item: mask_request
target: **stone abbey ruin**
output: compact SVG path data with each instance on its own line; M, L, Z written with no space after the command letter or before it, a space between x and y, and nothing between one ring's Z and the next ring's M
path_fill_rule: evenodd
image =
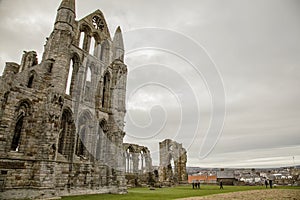
M181 183L187 183L188 178L186 172L187 154L186 150L181 146L183 145L169 139L167 139L159 143L160 162L159 173L159 181L168 185L176 184Z
M123 146L124 154L125 176L127 181L127 185L133 187L145 185L148 185L150 180L152 176L152 159L150 153L150 152L147 147L141 146L134 144L124 143Z
M75 20L75 0L62 0L57 12L54 28L45 45L42 61L39 65L34 51L24 53L21 64L11 63L6 63L0 86L1 103L0 150L1 161L0 165L2 180L2 197L13 197L18 198L23 196L42 197L47 194L62 195L66 194L95 193L126 193L126 185L122 157L124 130L125 100L127 67L124 63L124 50L121 29L117 28L112 40L103 15L99 10L78 21Z
M161 156L160 181L157 173L153 175L152 161L149 149L139 145L123 143L124 133L124 125L127 72L127 67L124 63L124 49L122 33L118 26L112 39L102 12L98 10L77 21L75 10L75 0L62 0L57 12L53 30L46 42L41 62L37 61L37 53L33 51L25 51L20 64L7 61L3 74L0 78L0 199L41 198L56 196L83 194L110 193L122 194L127 192L127 185L147 185L152 178L156 181L178 183L186 180L186 152L180 144L167 140L160 145ZM170 168L170 159L176 164L174 169Z

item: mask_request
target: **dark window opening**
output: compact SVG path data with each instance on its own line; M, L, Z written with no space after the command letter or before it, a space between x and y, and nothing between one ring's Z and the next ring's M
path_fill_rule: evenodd
M31 75L28 81L28 85L27 86L28 88L32 88L34 77L34 75Z
M11 150L15 151L19 151L20 144L21 134L23 126L23 122L24 116L20 116L18 120L15 127L14 134L11 147Z
M102 99L102 107L107 109L108 107L109 109L109 105L110 89L110 80L109 73L106 73L103 80L103 84Z
M48 73L52 73L53 65L53 63L50 63L48 70Z
M4 170L1 170L1 175L7 175L8 171Z
M104 82L103 80L104 84L103 82L104 88L103 86L102 100L102 107L105 107L105 101L106 87L107 82L106 77L105 75L104 78Z

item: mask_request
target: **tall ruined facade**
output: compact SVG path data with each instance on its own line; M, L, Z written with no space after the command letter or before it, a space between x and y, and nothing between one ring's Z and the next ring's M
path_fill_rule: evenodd
M123 193L127 192L124 171L123 147L126 85L127 67L124 63L124 48L121 30L118 26L112 40L102 12L98 10L79 21L75 20L75 0L62 0L57 12L54 28L45 45L42 60L39 64L35 51L24 52L21 64L7 62L0 81L0 199L19 198L44 198L49 196L96 193Z
M187 161L187 154L186 150L182 147L182 144L180 144L175 141L169 140L171 139L167 139L159 143L160 167L159 165L159 181L163 184L167 185L171 185L181 183L186 183L187 181L186 165Z

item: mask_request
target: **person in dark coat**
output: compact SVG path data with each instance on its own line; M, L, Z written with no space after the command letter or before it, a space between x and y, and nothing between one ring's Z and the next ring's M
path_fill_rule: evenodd
M196 188L199 188L200 190L200 181L198 180L196 180Z
M221 179L220 182L220 189L223 189L223 183Z
M272 187L272 180L270 178L269 183L271 189Z
M268 186L268 182L266 178L265 180L265 186L267 189Z

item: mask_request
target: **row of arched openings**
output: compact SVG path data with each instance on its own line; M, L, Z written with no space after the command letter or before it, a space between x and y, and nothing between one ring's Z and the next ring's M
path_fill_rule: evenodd
M99 88L97 92L99 94L95 95L99 98L97 100L96 98L97 105L102 105L97 107L107 108L105 109L109 108L110 101L110 97L111 77L110 72L106 71L102 80L103 81L99 83ZM78 79L78 73L80 65L80 59L78 55L74 54L74 55L70 61L69 71L68 76L66 88L66 94L71 95L74 93L76 82ZM87 67L85 78L85 84L84 91L85 99L87 100L91 100L92 75L92 71L90 67ZM100 104L98 103L101 102Z
M93 128L93 123L91 115L87 112L82 113L78 121L77 132L77 138L76 135L76 128L73 120L71 110L65 109L62 116L61 123L61 131L59 135L58 152L70 160L74 153L78 156L87 159L92 158L96 158L96 160L100 160L101 154L101 141L103 137L103 133L107 131L106 126L107 123L104 119L100 121L98 129Z
M92 30L86 25L82 25L81 30L80 28L79 44L79 48L80 48L88 52L92 55L105 62L107 62L109 59L110 53L110 46L108 41L106 40L101 41L99 35L96 33L92 33Z
M125 172L128 173L134 173L138 172L141 173L145 173L146 171L146 152L144 149L139 152L136 152L132 146L130 146L126 149L125 154ZM134 157L137 156L137 158ZM137 169L134 168L138 167L137 168ZM135 163L136 162L138 163Z
M79 156L87 156L92 152L87 152L86 146L90 145L86 142L90 140L93 144L91 149L95 149L96 155L96 159L100 158L101 150L101 139L103 138L103 134L107 131L107 124L104 119L100 121L98 130L93 133L90 128L91 122L91 118L84 115L79 119L80 124L78 132L78 137L76 137L76 129L71 110L69 109L64 109L61 118L60 129L58 141L58 152L69 160L71 160L74 153ZM23 144L25 144L26 132L30 127L29 119L32 115L32 108L30 100L22 100L18 105L15 111L15 125L14 125L10 148L11 151L19 152ZM91 138L88 140L89 137L93 137ZM76 148L74 152L75 146Z

